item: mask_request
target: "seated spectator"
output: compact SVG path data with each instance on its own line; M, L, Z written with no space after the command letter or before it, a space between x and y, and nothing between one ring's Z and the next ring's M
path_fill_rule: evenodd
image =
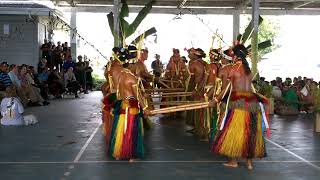
M12 84L12 82L8 74L8 64L6 62L2 62L4 63L1 63L0 68L0 89L1 91L5 91L6 88Z
M313 104L313 100L314 98L311 93L311 89L312 83L311 79L307 79L304 87L299 91L298 90L299 99L301 102L301 106L300 110L302 111L311 112L313 108L312 109Z
M10 70L8 74L12 82L16 87L21 88L21 82L18 76L18 66L14 64L11 64L9 70Z
M299 114L299 100L296 91L295 87L291 86L285 86L284 88L283 95L283 99L281 103L279 104L278 105L275 110L277 114L282 115L295 115Z
M38 122L35 118L34 116L23 116L24 110L23 106L20 101L18 97L17 99L17 94L14 86L8 86L6 90L6 96L1 102L1 116L2 114L1 124L5 126L12 125L27 125L34 124Z
M49 74L47 66L42 72L37 75L37 80L35 80L36 82L36 87L40 88L40 93L42 97L46 100L48 100L49 96L48 79ZM30 76L31 73L28 73L26 74Z
M50 104L50 103L44 100L40 93L40 88L38 88L35 84L33 79L28 75L26 66L22 66L21 69L19 76L21 80L21 86L24 92L26 97L31 100L31 105L46 105Z
M73 60L72 59L71 55L69 55L65 60L64 64L63 65L63 69L64 71L62 72L67 72L70 67L72 67L73 71L75 67L76 66Z
M38 65L38 73L41 73L47 66L47 60L45 59L41 59Z
M271 81L271 84L273 88L272 91L272 96L277 100L281 99L282 95L281 89L277 86L276 85L276 81Z
M28 99L26 95L25 96L25 92L23 88L22 90L21 82L18 76L18 68L15 64L11 64L9 70L11 71L8 74L11 80L12 84L16 87L17 93L20 99L24 106L27 106L28 102Z
M75 94L75 98L78 98L79 97L77 93L79 91L81 87L79 83L76 79L75 74L73 72L73 68L71 67L70 66L68 70L64 75L65 85L68 90L69 91L74 93Z
M62 98L62 96L61 96L64 92L63 78L59 74L57 69L55 69L49 74L48 79L49 92L56 98Z

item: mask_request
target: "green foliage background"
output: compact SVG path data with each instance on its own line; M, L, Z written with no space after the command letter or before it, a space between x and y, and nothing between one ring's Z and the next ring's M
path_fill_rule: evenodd
M267 40L271 40L272 44L272 46L265 49L259 51L259 59L265 55L275 50L281 46L277 44L275 44L275 40L278 35L279 35L280 29L280 21L276 18L266 16L262 16L263 18L263 20L260 26L259 25L258 42L259 43ZM251 17L250 15L245 15L244 18L240 18L244 21L240 23L242 24L240 32L241 33L243 32L247 24L249 24ZM251 42L252 41L248 41L246 45L249 45Z

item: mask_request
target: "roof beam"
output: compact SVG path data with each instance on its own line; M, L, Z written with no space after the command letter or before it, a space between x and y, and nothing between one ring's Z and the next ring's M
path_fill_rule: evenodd
M293 4L291 8L294 9L301 8L314 2L315 1L307 1L303 2L298 2Z
M320 9L265 9L261 8L260 11L261 15L320 15ZM188 8L198 14L216 14L229 15L233 15L236 9L234 8ZM190 12L188 10L183 8L179 9L175 6L170 6L172 7L153 7L151 11L151 13L156 14L175 14L173 15L179 14L181 11L187 14ZM113 10L113 6L77 6L77 12L84 12L103 13L107 13L112 11ZM135 6L129 6L130 12L137 13L141 10L142 6L141 7ZM251 7L248 8L242 11L239 12L242 14L251 14ZM66 12L70 12L70 7L60 7L59 10L62 11Z
M183 0L178 7L179 9L183 7L184 7L184 6L188 0Z

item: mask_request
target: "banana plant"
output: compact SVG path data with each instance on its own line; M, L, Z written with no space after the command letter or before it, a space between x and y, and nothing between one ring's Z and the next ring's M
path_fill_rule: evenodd
M251 37L253 32L253 21L252 19L246 28L243 34L239 34L237 37L237 39L241 44L245 44ZM258 43L258 51L265 49L272 46L272 44L271 40L268 40ZM263 19L260 15L258 25L260 26L263 21ZM246 47L249 51L251 48L251 44Z
M246 28L243 34L241 34L237 36L237 40L240 41L241 44L245 44L247 40L249 40L251 37L254 29L253 26L253 20L251 20L249 24ZM263 21L263 18L260 16L259 15L259 20L258 25L260 26Z
M125 18L129 16L129 10L127 2L127 0L122 0L121 5L122 3L122 6L119 15L119 37L115 37L114 28L114 14L111 12L107 15L109 26L114 38L114 45L119 44L116 42L120 42L121 45L125 44L125 40L130 36L135 33L138 27L147 15L151 10L152 6L155 2L155 0L150 0L138 14L132 23L130 24L123 18ZM133 42L137 43L138 39L141 39L140 36L144 36L144 38L145 38L150 35L156 33L156 29L153 27L135 39Z

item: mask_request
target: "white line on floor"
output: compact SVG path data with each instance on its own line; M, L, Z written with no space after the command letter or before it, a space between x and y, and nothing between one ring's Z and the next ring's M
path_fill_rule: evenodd
M75 162L71 161L51 162L0 162L0 165L6 164L4 165L13 164L57 164L86 164L105 163L131 163L133 162L124 161L106 160L104 161L79 161ZM136 160L138 161L134 161L134 163L222 163L226 161L224 160L214 160L210 161L202 160L187 161L180 160L182 161L169 161L171 160L166 161L146 160ZM257 160L259 161L254 161L254 163L301 163L301 160L289 161L276 161L270 160L272 161L261 160ZM310 163L320 163L320 161L307 161Z
M298 159L299 159L309 165L318 170L320 170L320 167L312 163L312 162L305 159L289 150L282 146L268 139L266 139L267 141L276 146L287 152L292 155Z
M100 122L97 127L91 135L84 145L81 149L79 153L77 155L73 162L78 162L83 154L85 150L95 135L99 129L101 124L101 122Z

